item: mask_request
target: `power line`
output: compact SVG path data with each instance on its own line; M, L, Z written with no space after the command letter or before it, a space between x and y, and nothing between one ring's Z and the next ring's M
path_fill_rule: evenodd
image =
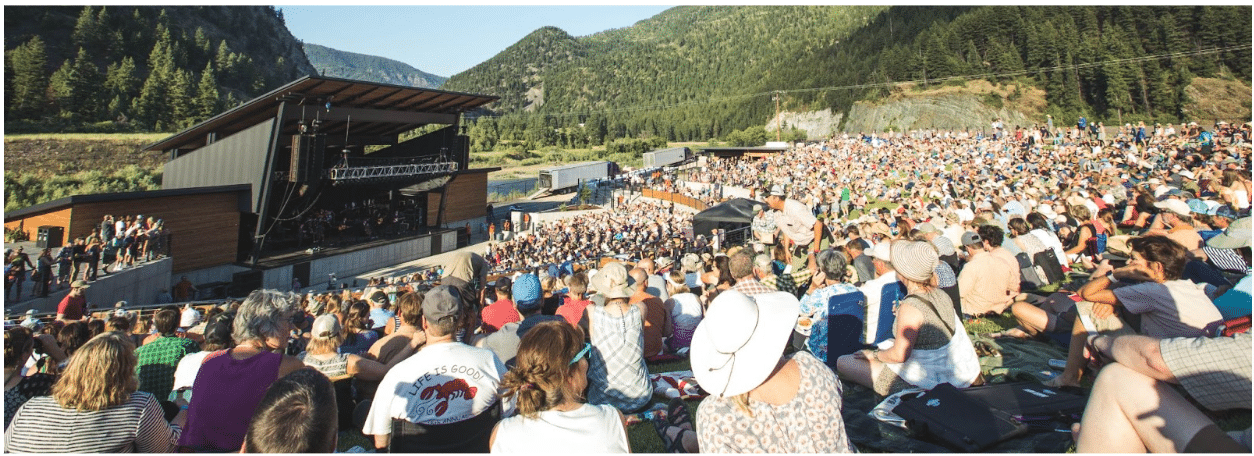
M675 103L642 105L589 111L543 114L548 117L557 117L588 116L594 113L611 114L640 112L728 102L777 94L802 93L826 91L849 90L896 86L901 84L940 83L953 80L987 79L1019 76L1036 73L1078 69L1188 57L1227 52L1245 49L1249 49L1253 46L1249 43L1224 47L1153 55L1065 65L999 73L982 73L931 79L919 79L904 81L891 81L850 85L767 91L700 100L694 100ZM505 114L483 114L475 117L501 117Z

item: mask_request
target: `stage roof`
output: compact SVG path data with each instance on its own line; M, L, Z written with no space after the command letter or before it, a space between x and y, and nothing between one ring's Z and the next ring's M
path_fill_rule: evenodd
M276 116L280 105L285 100L289 102L289 118L324 118L318 132L343 138L347 131L354 136L378 136L395 135L430 123L443 123L459 114L495 101L500 97L428 89L320 76L306 76L148 146L143 150L197 149L207 144L207 135L214 134L221 139ZM289 135L299 134L297 122L284 122L282 134Z

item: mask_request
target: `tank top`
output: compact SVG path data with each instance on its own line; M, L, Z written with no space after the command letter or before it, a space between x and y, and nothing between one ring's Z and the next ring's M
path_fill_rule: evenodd
M277 378L282 355L265 351L246 359L238 360L231 357L231 349L212 353L202 365L193 386L195 392L187 412L187 425L179 440L179 445L200 451L221 452L236 452L241 448L248 426L256 407L264 396L267 389Z
M312 367L325 375L330 379L334 379L348 375L347 367L349 354L338 353L329 359L320 359L314 355L310 355L306 352L302 352L298 357L306 366Z
M647 405L652 394L643 353L643 316L639 306L631 305L625 315L618 317L610 315L603 306L591 305L586 308L592 325L591 342L594 348L591 353L588 375L588 404L608 404L626 412L633 412Z

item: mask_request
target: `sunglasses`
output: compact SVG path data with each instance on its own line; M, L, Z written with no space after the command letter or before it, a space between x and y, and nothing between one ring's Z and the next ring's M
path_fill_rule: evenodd
M591 344L586 342L583 347L571 360L568 364L572 365L578 362L583 358L589 355L592 347Z

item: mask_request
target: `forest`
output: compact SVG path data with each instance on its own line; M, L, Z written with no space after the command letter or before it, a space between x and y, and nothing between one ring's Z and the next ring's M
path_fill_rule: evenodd
M444 88L499 95L503 99L471 125L470 134L477 150L574 144L600 145L621 137L660 137L672 141L725 140L773 117L777 93L785 110L846 112L855 101L880 99L901 82L920 88L975 79L1028 84L1046 90L1047 113L1059 119L1088 118L1106 120L1176 122L1188 120L1185 89L1195 77L1234 79L1250 85L1250 6L1097 6L871 7L690 7L673 8L634 26L576 38L554 28L541 29L484 63L449 79Z
M280 11L268 6L131 7L111 6L5 6L5 133L36 132L171 132L190 126L241 102L305 75L315 74L300 45L287 30Z

